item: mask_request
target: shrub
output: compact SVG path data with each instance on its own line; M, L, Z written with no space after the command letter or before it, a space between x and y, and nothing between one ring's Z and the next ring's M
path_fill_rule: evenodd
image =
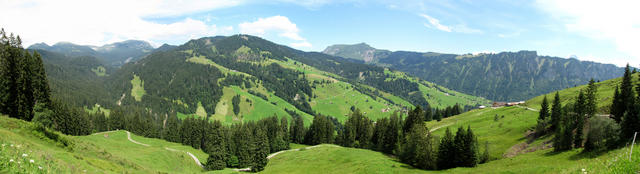
M611 149L616 147L618 140L618 136L614 135L619 135L620 127L613 119L609 118L597 116L589 119L589 126L587 134L587 139L585 143L585 151L599 151Z

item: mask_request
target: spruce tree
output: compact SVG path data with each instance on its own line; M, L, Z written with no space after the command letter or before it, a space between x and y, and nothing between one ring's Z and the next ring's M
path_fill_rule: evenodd
M447 128L444 137L441 139L438 150L438 158L437 163L438 169L447 169L455 167L455 163L453 163L455 160L456 151L456 147L454 143L454 139L453 135L448 127Z
M622 117L618 117L624 115L624 108L625 104L624 104L620 95L619 88L619 86L616 86L615 89L612 104L610 107L610 111L612 119L613 119L618 123L620 122Z
M268 161L267 157L269 154L270 149L269 148L268 142L268 138L266 134L263 129L257 128L256 128L254 132L255 133L254 137L253 148L252 154L253 154L251 169L252 172L258 172L264 170L264 167L267 165Z
M562 114L562 110L560 100L559 92L556 92L552 106L551 111L551 128L552 130L557 132L557 129L559 126Z
M387 153L388 154L393 154L394 150L396 150L398 142L400 137L401 127L401 118L398 117L398 113L394 112L390 117L388 126L386 129L387 131L385 132L384 139L384 148L383 152Z
M466 167L475 167L478 161L478 155L477 140L472 130L469 126L465 135L465 140L464 152L466 157L464 160L463 166Z
M467 158L469 158L468 154L466 153L467 141L466 131L462 128L464 127L459 127L454 138L455 152L455 156L453 162L454 166L465 166L465 161L466 163Z
M586 109L587 109L586 105L585 96L582 90L580 90L574 106L575 120L575 132L576 130L574 141L574 147L578 148L581 147L584 139L583 134L585 119Z
M587 89L586 88L585 100L584 105L585 103L584 110L586 118L586 119L591 118L596 115L597 109L596 97L597 91L597 87L593 78L592 78L589 83Z
M614 115L615 120L620 123L622 121L622 117L624 117L624 114L632 109L633 105L635 102L635 95L633 89L632 82L632 78L630 70L630 67L627 63L620 87L620 100L622 104L622 106L620 106L619 115Z
M403 129L403 133L407 134L412 128L415 124L422 123L424 122L424 116L423 118L424 113L420 106L417 106L416 108L410 111L409 112L404 124Z
M635 103L633 107L625 113L621 123L620 125L621 129L621 133L620 140L625 141L632 139L635 132L640 132L640 103Z
M542 101L541 106L541 110L539 111L539 115L538 120L545 120L546 118L549 114L549 107L546 95L545 95Z

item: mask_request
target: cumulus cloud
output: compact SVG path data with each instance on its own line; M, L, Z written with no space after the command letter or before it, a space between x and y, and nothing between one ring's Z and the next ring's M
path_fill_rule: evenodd
M311 47L312 45L304 38L299 35L300 31L296 24L290 21L287 17L279 15L266 18L259 18L258 20L251 22L245 22L238 25L239 31L240 33L260 36L264 36L270 34L275 34L281 37L296 41L289 46L296 47Z
M62 41L69 41L80 44L100 45L111 42L133 39L152 41L164 40L183 41L194 38L219 34L223 34L232 30L229 26L219 26L207 24L203 21L187 18L178 21L167 23L152 22L144 19L150 17L170 17L190 14L203 11L230 7L238 5L243 1L233 0L204 0L180 1L138 0L134 1L120 0L91 1L79 0L61 0L57 1L37 0L23 0L19 1L3 0L0 9L0 22L6 31L20 34L26 46L38 42L44 42L50 44Z
M638 7L640 7L640 1L615 0L607 1L596 1L568 0L564 1L546 0L538 0L536 3L538 7L563 23L564 27L567 31L577 33L590 38L606 41L610 41L614 43L619 51L632 56L625 58L594 58L590 56L582 56L592 60L613 63L622 67L628 62L635 66L640 64L640 26L640 13L638 13Z

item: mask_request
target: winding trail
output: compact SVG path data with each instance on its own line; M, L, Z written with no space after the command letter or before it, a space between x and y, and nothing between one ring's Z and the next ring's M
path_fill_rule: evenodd
M429 132L433 132L441 128L449 126L453 124L454 123L450 123L448 124L442 125L430 130Z
M131 135L129 131L126 131L128 140L136 144L142 145L145 146L150 147L150 145L141 143L136 141L131 138Z
M164 149L169 151L176 152L183 152L187 154L193 159L196 164L202 168L204 168L204 167L197 157L191 153L187 151L183 151L167 147L164 147ZM131 142L140 145L148 147L152 147L150 145L142 143L136 141L131 138L131 134L130 132L125 130L125 131L127 134L127 139ZM119 131L120 130L113 130L115 131L110 131L95 133L91 135L94 135L107 133Z
M296 149L292 149L280 151L273 153L267 156L267 159L270 159L274 157L279 154L286 152L293 151L299 151L299 150L304 148L305 149L310 149L318 147L325 147L323 146L330 147L341 147L336 145L330 144L321 144L319 145L318 145L306 147ZM245 168L239 169L233 169L233 171L240 172L244 172L251 171L251 168L249 167Z

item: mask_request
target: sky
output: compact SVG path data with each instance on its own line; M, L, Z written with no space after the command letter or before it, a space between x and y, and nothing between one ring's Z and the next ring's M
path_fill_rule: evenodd
M536 50L538 54L607 63L623 66L628 63L636 67L640 67L640 11L640 1L618 0L599 1L585 0L487 0L480 1L464 0L273 0L266 1L248 0L175 0L171 1L153 0L0 0L0 25L5 31L21 35L24 47L43 42L50 45L60 42L69 42L86 45L100 45L132 39L145 40L157 47L165 43L179 45L193 39L209 36L241 34L256 35L280 44L307 51L320 51L333 44L352 44L364 42L379 49L462 54L471 53L492 53L505 51Z

